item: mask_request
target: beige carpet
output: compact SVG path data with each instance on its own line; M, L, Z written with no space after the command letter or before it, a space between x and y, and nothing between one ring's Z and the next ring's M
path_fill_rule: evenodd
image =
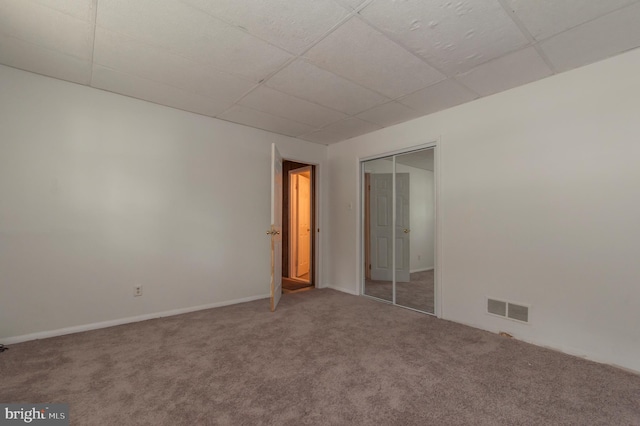
M429 313L435 313L434 306L434 270L410 273L410 282L396 282L396 303L402 306L408 307ZM388 301L392 301L392 282L388 281L365 280L365 294Z
M382 303L329 290L314 290L283 296L278 312L270 313L266 300L15 345L0 355L0 402L69 402L72 425L348 425L640 425L640 376Z

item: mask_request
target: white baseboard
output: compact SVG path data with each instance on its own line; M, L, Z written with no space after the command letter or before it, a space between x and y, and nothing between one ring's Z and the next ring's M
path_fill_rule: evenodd
M166 311L106 321L87 324L59 329L28 334L19 336L0 338L1 342L5 345L14 344L32 340L48 338L109 327L131 323L164 317L173 316L191 312L226 306L268 298L271 295L259 295L222 302L208 304L191 307L175 309Z
M410 270L410 273L414 273L419 272L429 271L434 269L434 267L429 267L427 268L423 268Z
M326 288L328 288L336 290L342 292L358 296L359 294L359 292L352 289L348 289L344 287L341 287L333 285L326 285L325 289Z

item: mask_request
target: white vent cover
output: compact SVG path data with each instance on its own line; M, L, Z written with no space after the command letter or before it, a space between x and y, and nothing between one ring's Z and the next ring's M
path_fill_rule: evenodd
M527 323L529 322L529 308L528 306L490 298L487 298L487 312L491 314Z
M501 316L506 316L507 312L507 302L492 299L488 299L488 304L487 308L489 313Z

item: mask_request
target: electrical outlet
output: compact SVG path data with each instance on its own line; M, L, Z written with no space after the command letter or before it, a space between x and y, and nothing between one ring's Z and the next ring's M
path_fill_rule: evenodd
M134 287L134 297L142 296L143 292L143 288L142 285L137 285L135 286Z

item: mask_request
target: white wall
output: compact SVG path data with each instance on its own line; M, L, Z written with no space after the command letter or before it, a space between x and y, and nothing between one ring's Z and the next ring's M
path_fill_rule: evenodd
M437 179L439 183L440 253L439 264L441 285L439 297L441 317L492 331L504 330L524 340L640 371L640 263L637 258L640 253L640 139L640 49L614 58L477 101L330 146L330 189L334 202L330 213L331 277L333 287L357 293L359 279L359 213L346 207L359 199L358 159L439 140ZM529 326L485 314L486 295L532 305Z
M396 172L401 173L410 173L410 215L409 222L411 227L410 242L410 272L422 271L434 268L435 262L435 239L434 206L434 176L433 171L426 170L401 164L396 164ZM365 171L375 173L393 173L393 162L382 159L365 162Z
M144 317L163 312L262 297L269 294L270 242L265 234L270 222L270 144L276 142L285 158L319 164L322 206L327 206L326 146L310 143L0 66L0 338L3 343L44 335L49 331L104 322L119 323L131 317ZM143 285L144 296L133 298L133 285ZM320 212L321 229L327 229L326 215ZM321 233L322 252L327 248ZM321 262L321 273L328 266Z

